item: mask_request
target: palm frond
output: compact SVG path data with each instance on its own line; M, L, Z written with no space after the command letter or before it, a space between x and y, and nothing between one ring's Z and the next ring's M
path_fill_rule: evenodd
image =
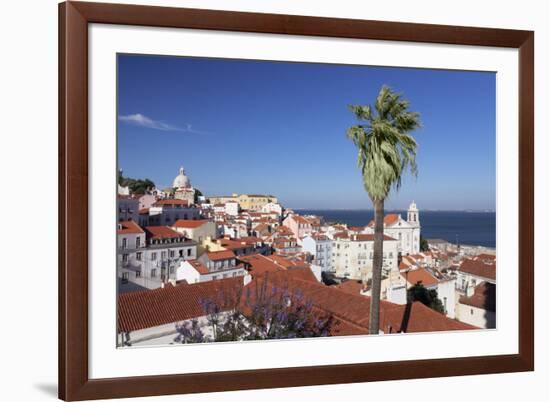
M410 103L402 98L401 94L393 92L389 87L384 85L381 88L373 106L367 105L350 105L349 108L358 120L365 123L352 126L347 130L346 135L358 149L357 163L363 177L363 185L372 200L382 200L386 198L392 187L399 188L404 171L409 169L413 175L417 174L416 154L417 144L411 133L421 126L419 113L409 111Z

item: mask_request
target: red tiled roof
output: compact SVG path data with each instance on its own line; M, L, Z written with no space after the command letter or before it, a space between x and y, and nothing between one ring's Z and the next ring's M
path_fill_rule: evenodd
M209 222L209 221L205 219L201 220L187 220L179 219L174 223L173 227L179 228L183 228L192 229L197 228Z
M293 277L298 277L304 280L318 282L308 264L299 258L293 259L274 254L269 256L265 256L258 254L251 255L239 257L240 260L250 265L249 270L251 274L255 277L269 273L281 272L283 271L288 272L293 271L289 274Z
M128 332L186 320L206 315L202 303L206 300L218 300L222 301L231 300L242 289L243 281L242 277L238 277L191 284L182 284L174 287L170 285L153 290L126 293L118 295L118 332Z
M459 300L459 303L471 306L490 311L496 311L496 285L488 282L482 282L475 287L473 295L469 297L462 295Z
M174 230L167 226L148 226L144 228L147 233L148 238L153 239L166 239L181 238L185 238L184 235Z
M363 289L363 285L360 281L352 280L348 280L334 286L336 288L346 293L355 295L359 295L362 289Z
M399 305L385 301L380 302L380 329L386 333L405 332L422 332L441 331L474 329L475 327L448 318L444 315L433 310L419 302L415 302L409 305ZM326 286L319 283L294 280L292 286L298 287L303 293L305 298L319 308L337 317L360 327L368 328L370 305L370 298L366 296L349 294L332 286Z
M460 264L459 271L463 272L480 277L489 279L496 280L496 264L492 263L488 264L481 260L466 259Z
M214 261L224 260L234 258L236 257L233 251L229 250L220 250L222 251L218 251L208 252L206 253L209 260Z
M407 280L411 285L421 284L425 287L431 287L436 285L440 282L436 278L425 269L423 268L414 269L409 271L401 272L401 276Z
M485 253L483 253L474 257L475 260L481 260L489 263L491 262L495 262L496 260L496 255L489 254Z
M168 287L149 291L128 293L119 295L118 322L119 331L126 332L177 322L204 315L201 300L220 300L222 312L235 307L247 308L245 304L237 300L243 285L242 278L227 279L173 287ZM312 275L310 269L298 268L285 271L271 272L253 280L246 288L250 290L245 292L248 296L258 294L253 290L269 284L274 289L298 290L305 300L311 302L316 314L331 315L334 319L334 325L330 335L367 334L368 330L370 297L349 294L334 287L326 286L314 280L307 280L304 276ZM407 305L398 305L381 300L380 309L380 329L386 333L463 330L474 329L473 326L450 319L418 302Z
M251 245L256 245L254 244L258 243L262 242L262 239L258 237L254 236L245 236L247 237L242 237L236 240L238 240L244 242Z
M222 238L217 241L221 246L227 249L231 250L235 250L244 249L249 247L252 245L245 242L240 239L224 239Z
M310 221L307 220L307 219L300 215L291 215L292 219L298 223L309 225L311 225Z
M374 241L374 234L350 234L347 232L339 232L333 235L334 239L348 239L352 241ZM387 235L383 235L383 240L386 241L394 241L397 240Z
M209 273L209 271L208 269L204 264L197 260L188 260L187 262L193 266L200 274L204 275Z
M351 236L351 240L354 241L374 241L374 234L356 234L352 235ZM383 240L386 241L394 241L397 240L387 235L383 235Z
M387 214L384 218L383 222L385 226L392 225L397 222L398 222L400 218L400 214ZM373 227L375 226L375 221L373 220L371 220L368 225L368 226Z
M266 272L271 272L282 271L286 269L278 265L264 256L260 254L254 254L252 255L239 257L239 261L240 260L250 265L249 272L254 276L260 275Z
M333 238L336 239L345 239L349 238L348 232L346 231L341 231L343 232L338 232L333 235Z
M145 232L143 230L136 222L132 221L125 221L123 222L119 222L117 228L117 234L141 234Z
M277 254L273 254L271 255L266 257L266 258L275 263L285 268L300 266L302 266L307 263L300 258L288 258L284 256Z

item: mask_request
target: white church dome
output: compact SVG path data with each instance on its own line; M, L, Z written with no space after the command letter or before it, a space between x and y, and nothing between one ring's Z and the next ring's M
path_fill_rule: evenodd
M178 177L177 175L173 182L173 187L176 188L189 188L191 185L189 178L185 175L184 167L180 167Z

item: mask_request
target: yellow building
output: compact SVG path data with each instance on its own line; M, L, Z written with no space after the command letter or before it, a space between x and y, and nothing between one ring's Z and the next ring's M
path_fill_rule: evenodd
M229 201L234 201L238 202L240 208L244 210L257 211L261 210L263 206L269 203L278 203L277 198L271 195L245 194L237 195L239 194L233 194L230 196L215 196L209 197L210 203L215 204L223 204Z

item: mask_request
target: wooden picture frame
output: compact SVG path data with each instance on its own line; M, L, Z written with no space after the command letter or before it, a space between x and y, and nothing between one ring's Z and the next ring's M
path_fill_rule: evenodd
M59 398L66 400L76 400L129 397L344 383L526 371L534 370L534 32L526 31L312 17L114 4L66 2L59 5ZM285 368L222 372L99 379L90 379L88 373L88 45L88 27L90 23L200 29L364 39L502 47L519 49L519 261L519 354L507 355Z

